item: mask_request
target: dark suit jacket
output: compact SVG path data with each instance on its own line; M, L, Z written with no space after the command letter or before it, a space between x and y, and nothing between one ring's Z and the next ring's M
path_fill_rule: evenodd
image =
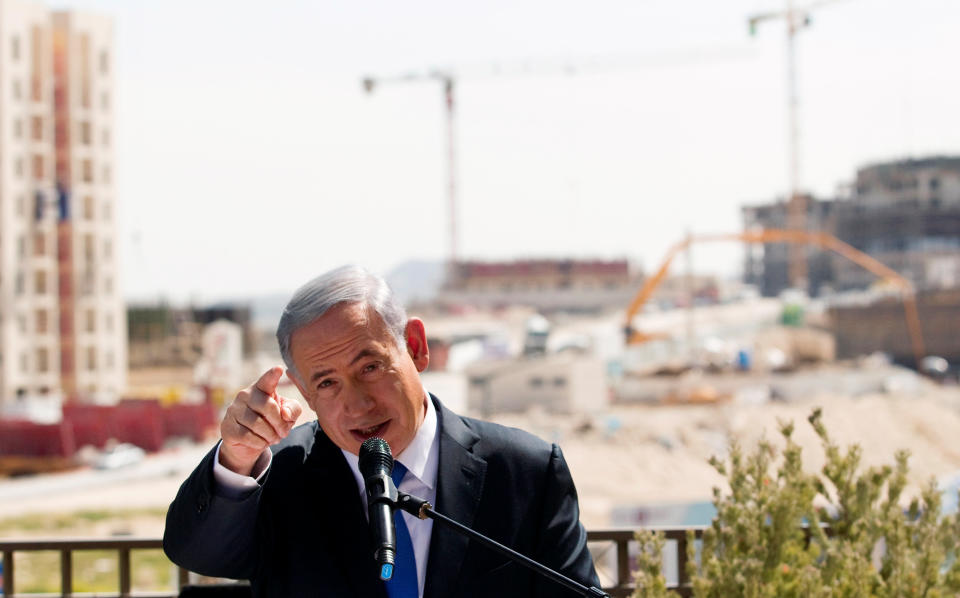
M356 482L342 454L314 421L297 428L275 448L272 464L259 489L240 501L216 495L212 469L212 450L182 486L168 512L164 537L164 550L176 564L205 575L251 580L255 596L286 598L318 596L352 598L387 598L372 554L367 523ZM433 398L438 413L439 465L436 510L588 586L599 586L581 523L574 484L559 448L522 431L456 415ZM424 598L576 596L564 588L435 522L432 530Z

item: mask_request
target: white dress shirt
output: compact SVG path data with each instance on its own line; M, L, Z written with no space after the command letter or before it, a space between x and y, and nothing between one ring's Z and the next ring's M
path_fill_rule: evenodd
M432 401L425 391L427 408L424 420L410 444L395 459L403 464L409 471L397 488L403 492L436 504L436 494L439 459L439 437L437 433L438 418ZM256 488L272 462L272 451L266 449L255 465L251 476L237 474L219 463L219 444L214 460L214 476L219 494L232 498L240 498ZM432 519L421 520L403 511L403 516L410 533L416 559L419 596L423 596L427 563L433 523ZM360 499L367 514L364 478L359 471L358 456L341 449L344 456L355 478Z

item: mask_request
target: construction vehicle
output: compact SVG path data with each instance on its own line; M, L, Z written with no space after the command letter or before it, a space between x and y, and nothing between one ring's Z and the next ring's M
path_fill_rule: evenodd
M631 346L657 339L664 338L664 334L646 334L633 327L633 319L650 299L653 293L666 276L672 261L677 254L688 249L694 243L729 241L752 243L786 243L817 246L823 249L832 251L854 262L896 288L901 294L907 327L910 336L916 367L920 367L925 354L925 350L916 303L914 287L910 281L876 259L827 233L797 230L761 229L741 233L688 236L670 248L657 271L647 279L630 304L626 312L624 330L626 343Z

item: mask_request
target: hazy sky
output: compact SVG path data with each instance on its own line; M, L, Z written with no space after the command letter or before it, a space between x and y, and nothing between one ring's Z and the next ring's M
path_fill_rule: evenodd
M782 21L765 22L751 39L745 22L752 13L782 10L785 2L770 0L500 1L304 2L76 0L53 5L93 10L115 17L117 74L116 161L124 288L128 297L211 298L288 291L329 267L352 261L382 272L407 259L443 259L447 250L446 158L443 101L438 82L384 85L368 96L360 87L364 74L387 76L440 67L462 72L457 87L461 254L474 260L525 257L626 257L653 269L671 244L686 232L729 232L741 227L739 205L769 201L787 192L785 28ZM955 61L960 54L960 3L955 0L850 0L819 7L798 42L803 187L828 197L866 162L960 151L960 75ZM717 246L695 252L696 268L732 274L740 267L742 248ZM576 75L557 74L556 64L599 63L617 67L582 70ZM490 75L499 63L505 75Z

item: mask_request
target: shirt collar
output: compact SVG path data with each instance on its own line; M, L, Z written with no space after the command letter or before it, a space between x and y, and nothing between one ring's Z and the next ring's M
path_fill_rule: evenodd
M430 489L434 489L436 484L439 460L439 445L437 432L438 417L430 395L424 390L427 407L425 417L412 441L395 459L407 467L408 471ZM355 477L359 491L365 498L365 481L359 470L359 457L345 450L340 449Z
M437 468L438 445L436 433L438 420L434 405L428 393L424 390L427 406L427 410L423 421L414 438L401 454L396 457L408 470L412 474L424 484L431 489L435 488L438 466Z

